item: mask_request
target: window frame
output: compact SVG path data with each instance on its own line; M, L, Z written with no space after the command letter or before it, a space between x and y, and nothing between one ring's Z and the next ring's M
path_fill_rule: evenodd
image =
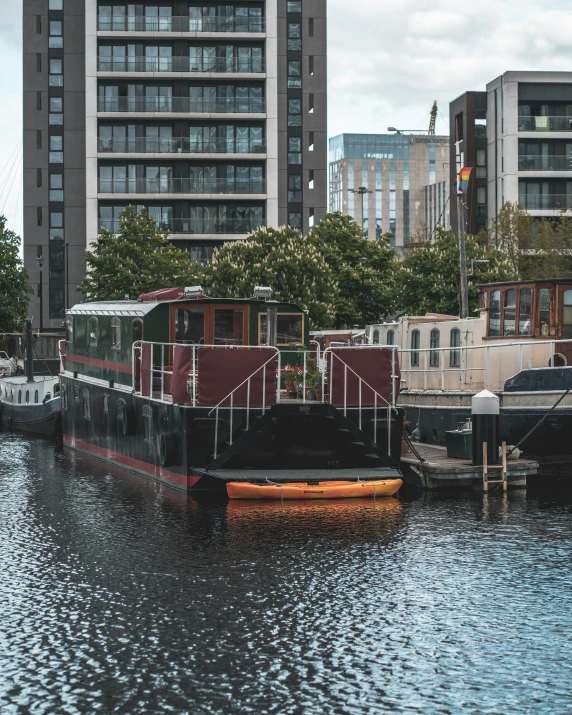
M440 368L440 330L437 328L433 328L430 333L430 352L429 367L436 368ZM434 341L435 336L437 338L436 345Z
M111 319L111 328L110 333L111 345L111 349L117 351L121 351L121 319L116 316Z
M306 345L306 324L304 318L305 314L302 312L291 311L293 312L279 312L277 315L278 318L282 316L300 316L302 319L302 341L299 343L295 343L296 347L302 347ZM260 312L258 315L258 346L266 346L266 343L261 342L261 329L263 316L267 316L267 312ZM276 347L288 347L292 343L281 343L277 342Z
M98 321L98 317L94 316L89 316L88 327L89 347L98 347L99 332ZM92 322L96 323L95 324L95 329L96 330L92 331Z
M420 359L420 330L416 328L411 331L411 339L410 343L411 347L410 360L410 367L419 367ZM414 345L414 339L416 339L416 345Z
M450 330L450 357L449 366L452 368L460 368L461 364L461 332L460 328L455 327ZM453 335L458 336L458 343L454 345Z

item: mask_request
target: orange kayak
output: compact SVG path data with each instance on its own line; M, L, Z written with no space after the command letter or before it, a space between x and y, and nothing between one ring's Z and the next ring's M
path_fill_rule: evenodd
M227 492L230 499L332 499L392 496L397 492L403 483L401 479L384 481L350 482L345 481L333 482L321 482L317 485L309 485L305 483L286 483L279 485L269 484L261 485L244 482L227 482Z

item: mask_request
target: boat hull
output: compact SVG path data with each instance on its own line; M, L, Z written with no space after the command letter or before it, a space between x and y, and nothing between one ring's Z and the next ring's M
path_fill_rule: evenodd
M227 492L230 499L276 499L283 500L332 499L378 497L386 497L395 495L404 482L400 479L386 481L360 482L321 482L317 485L310 485L302 483L286 483L279 485L261 485L239 482L232 482L227 484Z
M1 422L3 430L16 430L51 437L61 437L61 409L60 398L58 397L44 404L24 405L15 405L0 401Z

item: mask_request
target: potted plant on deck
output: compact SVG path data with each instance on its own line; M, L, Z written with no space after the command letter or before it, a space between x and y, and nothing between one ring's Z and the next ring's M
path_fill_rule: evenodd
M284 386L286 391L289 397L296 397L296 382L298 375L298 370L290 366L286 366L283 371Z

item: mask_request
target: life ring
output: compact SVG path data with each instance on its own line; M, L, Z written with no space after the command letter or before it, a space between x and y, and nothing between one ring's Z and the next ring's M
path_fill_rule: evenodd
M160 460L161 466L166 468L176 466L178 466L179 460L177 442L174 434L170 432L161 433L160 440Z
M131 405L126 404L123 409L122 424L122 431L124 436L133 436L136 432L136 417L135 408Z

